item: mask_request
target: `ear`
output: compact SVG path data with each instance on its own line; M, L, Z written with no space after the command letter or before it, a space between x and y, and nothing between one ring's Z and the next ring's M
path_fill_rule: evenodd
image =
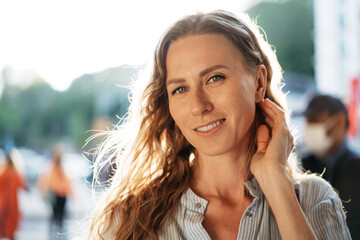
M340 113L336 113L333 117L334 117L333 123L331 124L329 132L338 136L341 138L345 137L346 135L346 125L347 121L346 118L345 113L339 112Z
M264 99L267 86L267 72L266 67L262 64L258 66L257 67L255 74L255 81L256 87L255 98L256 104Z

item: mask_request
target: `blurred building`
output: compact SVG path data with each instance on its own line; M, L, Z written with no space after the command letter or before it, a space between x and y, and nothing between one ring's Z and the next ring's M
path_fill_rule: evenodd
M360 0L314 0L314 17L315 39L315 78L317 86L320 91L332 94L337 96L349 103L354 79L359 79L360 71Z
M349 113L349 127L350 145L355 146L354 149L358 149L360 142L360 89L359 85L360 77L360 0L314 0L314 17L315 61L315 80L316 86L319 91L337 96L346 103Z

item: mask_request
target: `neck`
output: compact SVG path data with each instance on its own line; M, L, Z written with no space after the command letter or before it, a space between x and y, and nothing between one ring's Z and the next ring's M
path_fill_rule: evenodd
M232 153L224 155L216 156L206 156L199 153L196 160L197 162L192 174L190 185L193 191L201 197L207 198L205 197L214 196L224 198L243 198L245 193L245 188L244 183L247 179L246 160L246 154Z

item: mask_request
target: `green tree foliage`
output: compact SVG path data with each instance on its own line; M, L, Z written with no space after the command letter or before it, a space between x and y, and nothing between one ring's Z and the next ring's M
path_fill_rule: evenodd
M117 121L116 115L121 116L126 112L129 104L127 97L128 91L116 86L117 84L126 85L130 82L131 78L137 71L135 68L127 67L121 67L117 68L109 69L99 73L85 75L75 80L71 86L67 91L61 92L54 91L48 84L41 79L34 80L33 83L26 87L17 85L12 85L4 84L4 89L0 99L0 147L4 146L6 140L12 139L17 146L24 146L38 149L49 148L60 141L66 141L78 148L80 148L84 145L85 141L90 135L91 125L95 118L103 116L108 116L115 124Z
M11 137L10 134L13 135L19 127L20 117L14 106L11 105L8 98L4 97L0 99L0 136L7 137Z
M275 46L278 58L281 65L285 71L297 72L313 76L314 74L314 67L313 60L314 52L313 29L313 13L312 0L290 0L286 1L280 1L262 2L248 10L249 16L254 19L257 19L257 23L263 28L267 35L269 43Z

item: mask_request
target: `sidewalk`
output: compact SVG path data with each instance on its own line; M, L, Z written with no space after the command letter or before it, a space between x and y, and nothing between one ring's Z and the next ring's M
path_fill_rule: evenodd
M79 224L77 219L72 219L68 218L64 220L64 228L62 232L55 237L51 237L49 229L49 223L48 219L41 218L35 219L27 218L23 220L20 230L17 233L16 240L57 240L59 239L64 240L68 240L78 238L80 235Z
M27 192L23 191L19 193L19 203L22 215L22 220L16 235L16 240L55 240L53 236L49 236L50 230L51 207L45 202L37 188L34 186L30 186L30 190ZM89 188L82 179L73 182L74 194L75 195L74 199L68 199L66 204L67 214L64 220L64 225L63 234L59 235L55 239L60 239L69 240L79 236L81 230L85 231L86 229L84 225L84 218L90 213L93 208L93 205L91 195Z

